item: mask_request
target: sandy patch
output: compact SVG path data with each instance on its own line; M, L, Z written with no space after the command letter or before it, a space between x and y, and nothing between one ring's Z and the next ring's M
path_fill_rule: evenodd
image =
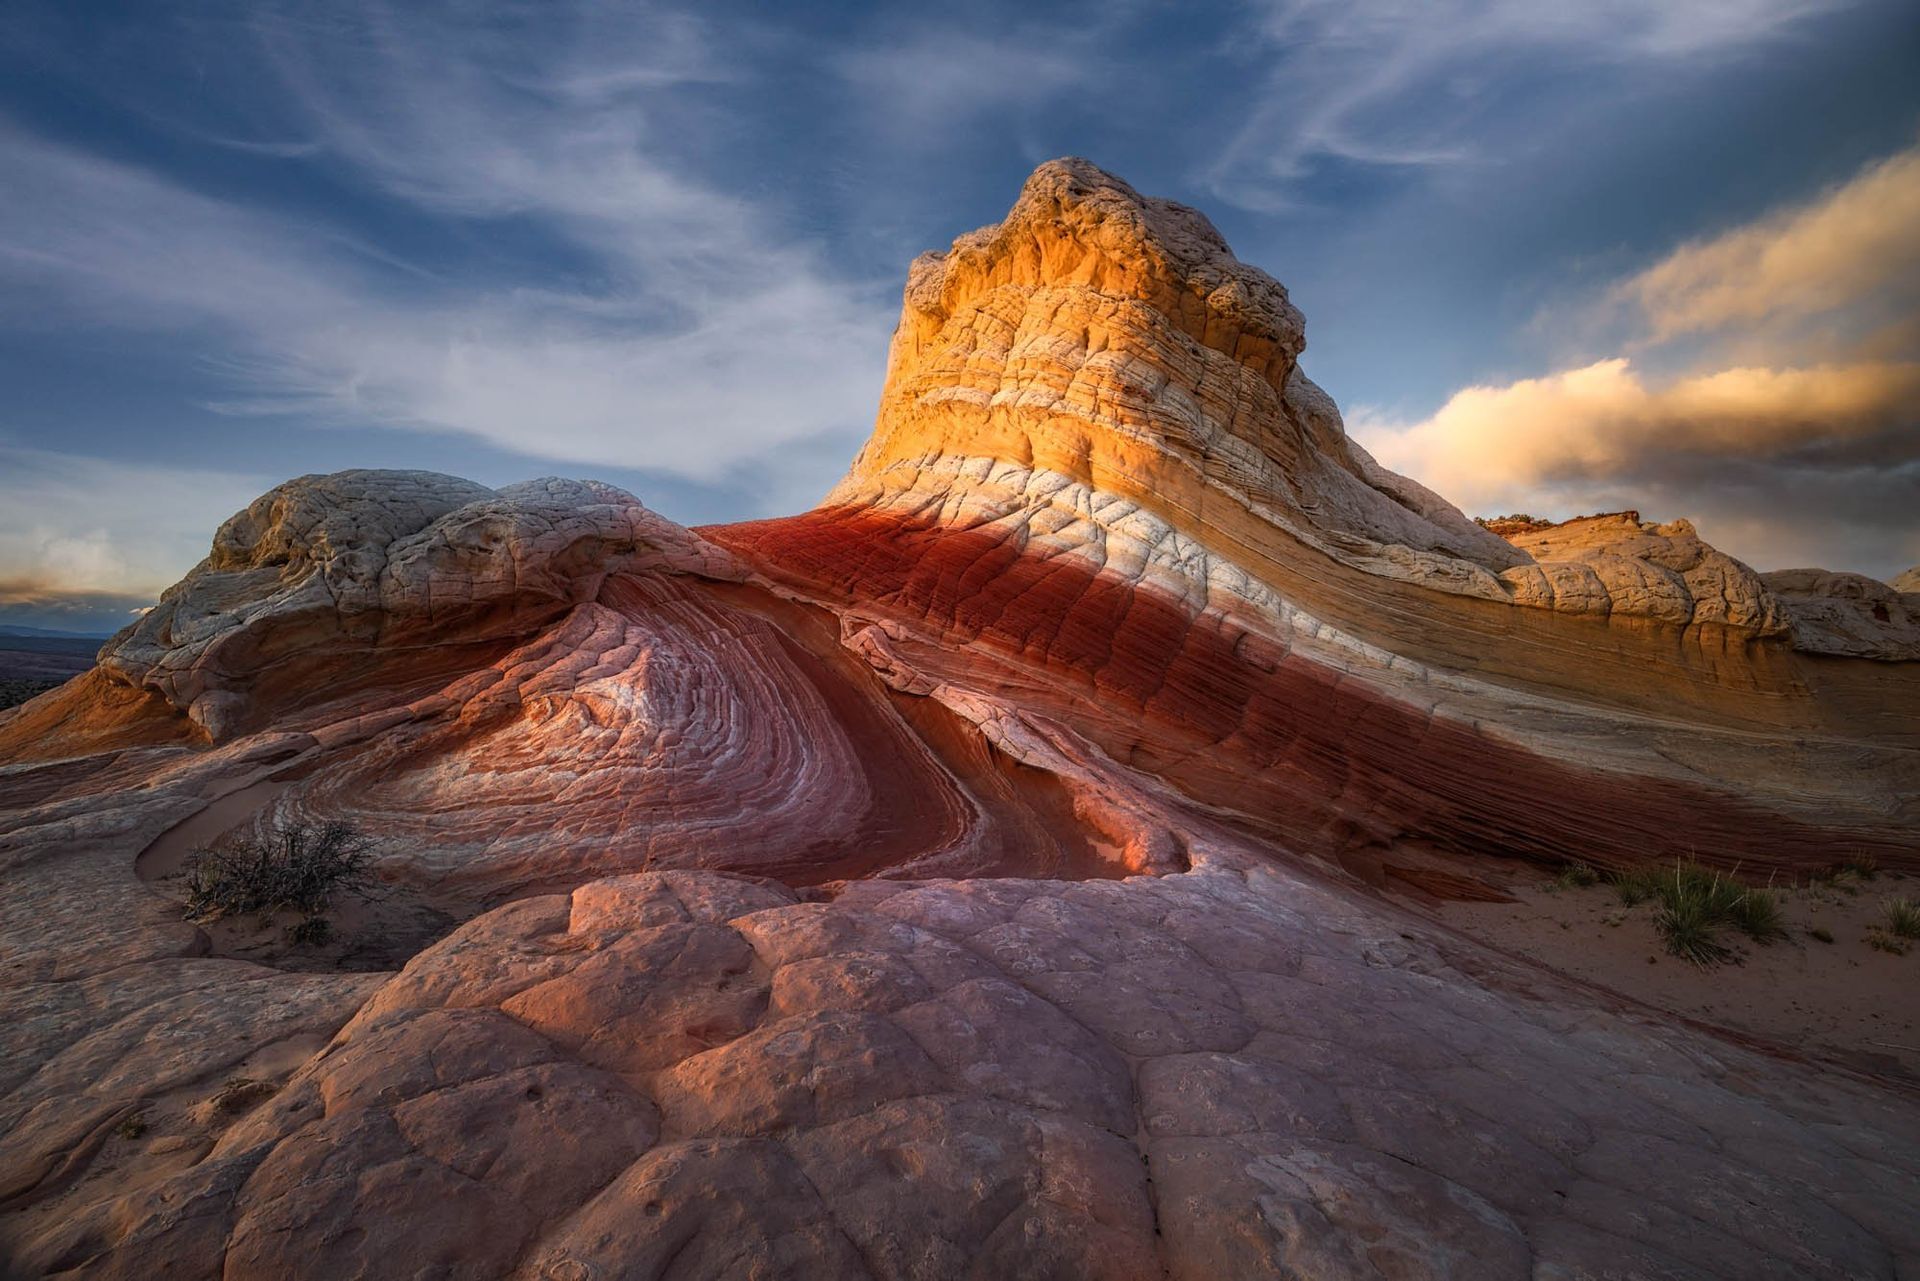
M1729 929L1720 939L1735 951L1735 962L1705 969L1667 954L1654 923L1658 908L1652 901L1628 908L1610 885L1562 886L1551 874L1517 865L1475 867L1473 874L1513 896L1515 903L1443 902L1421 895L1423 908L1449 927L1578 979L1663 1010L1785 1045L1798 1053L1920 1083L1920 943L1909 941L1904 956L1873 947L1885 900L1896 897L1920 899L1920 881L1882 873L1871 879L1777 887L1789 936L1762 946Z

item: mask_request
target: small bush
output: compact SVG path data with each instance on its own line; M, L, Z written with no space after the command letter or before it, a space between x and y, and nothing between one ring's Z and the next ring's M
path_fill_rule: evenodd
M324 938L324 922L319 920L340 890L367 896L373 843L346 823L281 823L264 837L243 841L224 849L203 849L191 857L185 868L187 916L204 922L231 915L297 912L317 923Z
M1749 888L1731 905L1730 918L1732 925L1754 941L1764 943L1786 937L1787 933L1778 896L1775 892L1767 889Z
M114 1128L113 1133L120 1138L131 1141L144 1137L150 1128L144 1111L136 1111L121 1120Z
M1651 869L1641 869L1632 871L1614 873L1610 879L1623 905L1627 907L1634 907L1654 897L1659 874Z
M1888 898L1883 904L1886 931L1899 938L1910 940L1920 940L1920 903L1904 897Z
M1555 878L1553 884L1556 889L1592 887L1600 881L1600 875L1591 865L1578 861L1574 861L1566 864Z
M1723 928L1734 928L1763 944L1787 935L1777 893L1743 886L1730 876L1705 867L1692 860L1678 860L1671 869L1623 874L1615 878L1616 888L1628 906L1651 898L1660 905L1654 923L1671 953L1702 966L1728 960L1734 955L1717 937Z
M1671 954L1703 966L1731 959L1732 951L1718 941L1717 936L1720 920L1706 899L1695 894L1663 903L1654 923Z
M1855 854L1834 863L1823 873L1813 878L1814 883L1850 896L1857 896L1863 883L1878 879L1878 861L1872 854Z
M1903 940L1882 927L1875 926L1868 929L1865 940L1872 949L1903 957L1908 951L1908 944Z

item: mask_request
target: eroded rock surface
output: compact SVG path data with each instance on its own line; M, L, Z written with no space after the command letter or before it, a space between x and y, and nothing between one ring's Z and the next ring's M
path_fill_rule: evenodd
M1809 651L1856 657L1897 660L1920 660L1920 581L1901 583L1915 577L1911 570L1891 585L1860 575L1813 569L1773 571L1761 577L1771 591L1781 600L1790 619L1796 644Z
M81 678L0 718L0 1260L29 1277L459 1277L1906 1277L1920 1274L1920 1105L1910 1087L1659 1015L1454 934L1380 893L1389 881L1472 895L1459 852L1625 867L1680 854L1795 875L1854 852L1920 871L1920 671L1898 652L1909 594L1812 570L1761 577L1702 543L1690 526L1622 515L1495 535L1347 442L1334 406L1298 369L1304 326L1277 283L1233 258L1207 220L1074 161L1039 169L1007 220L915 263L875 438L826 506L794 519L686 531L609 486L551 479L498 491L427 473L345 473L284 484L222 527L211 555ZM393 973L296 973L219 953L164 875L188 843L302 818L349 820L377 839L387 889L465 923Z
M527 482L496 492L457 478L422 472L354 471L289 480L222 525L207 559L102 651L100 668L116 681L158 691L216 740L256 726L275 710L280 690L303 697L295 682L321 675L335 683L371 650L385 663L397 651L424 641L441 648L520 636L571 606L594 598L603 579L636 564L669 564L724 578L727 558L611 485L554 479Z
M1640 521L1638 513L1626 512L1576 519L1540 530L1513 534L1509 539L1535 562L1502 573L1517 601L1576 612L1619 612L1683 624L1712 623L1769 635L1786 631L1787 617L1765 581L1745 565L1703 543L1691 523L1681 519L1663 525Z

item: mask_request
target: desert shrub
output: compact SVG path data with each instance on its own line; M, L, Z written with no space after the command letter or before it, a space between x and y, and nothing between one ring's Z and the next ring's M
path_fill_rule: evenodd
M336 893L344 891L366 896L371 880L373 842L346 823L282 822L261 837L244 840L219 849L203 849L192 856L184 868L187 916L204 922L232 915L298 912L306 918L295 930L307 929L310 942L326 937L325 915Z
M1729 960L1732 954L1731 950L1717 940L1721 921L1706 898L1696 894L1688 894L1663 903L1654 923L1670 954L1703 966Z
M1676 861L1672 868L1626 874L1615 878L1616 887L1628 905L1651 899L1659 905L1654 922L1670 953L1704 966L1733 958L1733 952L1718 940L1722 929L1733 928L1762 944L1787 935L1778 896L1772 890L1746 887L1733 878L1689 859Z
M1552 883L1557 888L1581 888L1593 886L1599 882L1600 874L1589 864L1578 861L1573 861L1564 865Z
M1608 879L1618 895L1623 906L1634 907L1656 896L1661 873L1658 868L1643 868L1610 873Z
M1872 854L1856 853L1833 864L1814 880L1830 889L1841 891L1851 896L1858 895L1860 884L1878 879L1878 861Z
M1920 940L1920 903L1905 897L1888 898L1883 904L1884 928L1895 937L1910 940Z
M1786 937L1787 933L1778 895L1770 889L1748 888L1732 904L1729 916L1732 925L1753 940L1763 943Z

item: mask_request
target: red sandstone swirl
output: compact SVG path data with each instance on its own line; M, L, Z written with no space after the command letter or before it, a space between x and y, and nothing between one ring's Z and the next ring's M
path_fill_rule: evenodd
M320 765L281 800L280 811L349 817L420 853L394 870L409 879L494 898L536 885L567 884L611 869L704 866L750 871L808 883L907 865L980 872L1011 864L1037 875L1105 871L1071 832L1061 834L1045 778L1005 779L961 736L925 714L926 738L893 706L885 686L838 648L829 627L763 592L665 575L628 575L607 580L598 597L486 667L463 675L430 698L424 714Z
M1095 570L1073 555L1036 555L991 534L910 525L868 512L825 513L707 532L766 569L850 608L910 624L892 650L925 667L922 676L987 689L1025 710L1080 726L1117 760L1178 784L1199 800L1250 819L1289 849L1334 856L1413 840L1460 852L1495 852L1552 862L1573 859L1620 867L1692 853L1728 863L1808 869L1832 862L1837 832L1786 817L1731 791L1648 774L1579 767L1413 703L1288 648L1284 640L1222 612L1200 613L1154 587ZM1917 857L1913 834L1864 822L1845 828L1847 843L1903 864Z

